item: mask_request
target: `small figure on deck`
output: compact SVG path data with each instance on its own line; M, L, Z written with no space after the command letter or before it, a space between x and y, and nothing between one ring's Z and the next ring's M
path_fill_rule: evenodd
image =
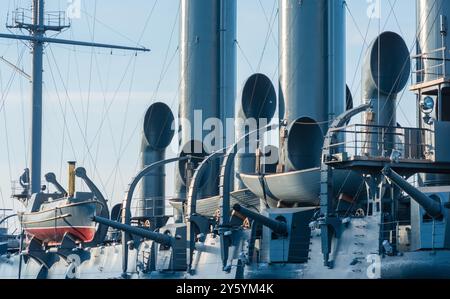
M30 195L29 194L30 184L30 173L28 168L25 168L23 174L20 176L19 181L20 184L23 189L21 195L26 196Z

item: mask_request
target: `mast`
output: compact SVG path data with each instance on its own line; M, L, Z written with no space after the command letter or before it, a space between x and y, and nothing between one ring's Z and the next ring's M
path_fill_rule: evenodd
M32 46L32 54L33 66L31 83L32 85L32 109L31 152L31 193L38 193L41 188L41 174L42 142L42 87L43 81L42 77L43 69L43 43L41 40L45 32L44 25L44 0L33 0L32 12L33 14L33 25L30 29L30 33L36 39L31 42Z
M31 147L31 194L40 192L41 186L42 137L42 118L43 116L42 109L43 61L44 47L46 43L53 43L94 47L116 49L147 52L149 49L142 47L130 47L77 41L48 38L44 35L48 31L53 31L60 32L64 29L69 28L71 24L66 24L64 17L59 16L58 22L55 26L50 22L45 23L45 19L44 0L32 0L31 24L25 21L24 13L17 10L13 16L12 24L7 26L7 28L17 28L29 30L30 35L0 34L0 38L23 40L30 41L32 50L32 75L31 79L32 89L32 114Z

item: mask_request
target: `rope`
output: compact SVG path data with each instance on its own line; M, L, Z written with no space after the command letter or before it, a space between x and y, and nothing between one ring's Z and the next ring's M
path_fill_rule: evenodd
M263 5L261 0L259 0L259 4L262 10L266 21L269 26L270 26L271 23L269 18ZM275 45L278 45L278 41L274 35L272 30L269 31L271 32L269 32ZM270 14L273 14L274 10L276 7L277 2L278 1L274 0L274 4L272 9L272 13ZM277 15L278 13L278 8L276 14Z
M175 52L174 52L167 65L166 65L169 54L169 50L171 45L175 30L178 19L180 7L179 3L176 14L168 44L163 65L155 91L152 97L153 99L159 91L160 86L168 71L174 59L176 54L179 50L178 46ZM115 164L115 168L118 168L122 157L129 145L132 138L134 137L137 130L142 121L144 116L143 115L137 123L130 137L126 143L126 145L119 153ZM138 165L142 155L139 155L136 161L135 171L137 171ZM108 177L107 182L109 182L114 172L114 169ZM161 137L162 131L159 137ZM141 33L141 38L143 35ZM166 122L168 121L166 118Z
M362 35L362 34L358 25L349 7L347 2L345 2L345 6L351 17L354 25L360 34L363 40L363 43L356 68L357 69L361 68L360 67L365 50L365 48L369 46L367 42L367 39L372 19L372 15L369 19L366 30L365 35ZM353 89L357 74L355 71L350 88L351 90ZM360 86L361 80L358 85L356 86ZM373 11L372 14L373 16Z
M397 3L397 0L395 0L394 4L392 4L391 0L388 0L388 2L390 6L390 11L388 16L387 19L388 21L391 14L393 15L399 30L401 35L404 36L403 32L399 23L399 21L395 12L395 10L394 10ZM383 26L383 30L384 32L387 25L387 21L386 20L384 27Z
M72 153L76 159L76 153L70 133L70 131L67 125L67 114L66 112L68 97L66 97L64 108L63 107L61 101L61 100L57 86L56 81L52 67L51 61L50 60L48 56L45 56L48 62L48 66L50 71L50 73L55 90L59 105L60 111L62 112L63 118L63 125L65 129L68 133L69 142L72 150ZM56 64L56 59L55 62Z
M7 154L8 162L8 172L11 183L13 181L12 176L12 170L10 150L10 146L8 129L7 122L7 115L5 106L7 98L11 90L12 84L16 76L17 72L13 71L8 81L5 89L3 89L3 80L1 80L1 89L2 95L1 99L0 112L3 112L4 116L5 139L6 139L5 145ZM25 50L25 48L23 48L17 59L16 65L19 65L21 63ZM13 199L12 204L13 209L15 209L15 202ZM4 203L3 195L2 193L2 199Z
M125 116L122 128L121 138L121 142L119 144L119 151L116 150L116 144L109 116L105 112L107 119L113 143L113 147L117 157L116 161L120 161L121 155L121 149L126 125L128 116L127 111L128 113L128 106L131 96L131 87L134 80L135 69L136 65L136 58L134 61L128 97ZM147 18L143 29L139 38L138 43L139 44L145 32L155 8L158 1L156 0L153 5ZM117 162L113 170L114 175L113 186L117 185L116 184L117 173L118 174L122 185L124 185L124 180L121 172L119 167L119 163ZM97 152L95 162L97 162L97 158L99 150L100 140L101 135L98 139L97 148ZM114 194L114 186L110 197L113 198ZM97 68L99 69L97 60ZM109 177L108 180L109 183ZM106 96L105 99L106 101Z
M83 130L80 122L78 118L74 107L71 102L72 101L68 101L74 117L75 119L76 124L82 135L84 144L88 145L88 143L85 135L83 135ZM60 71L55 57L51 46L49 46L50 52L55 62L56 69L60 78L62 84L64 88L67 98L70 99L70 98L66 85L64 84L64 80L62 80L61 72ZM93 162L93 158L89 148L89 146L87 151L89 157ZM95 164L94 166L94 173L98 175L98 170ZM100 183L105 190L104 185L100 177L98 178L100 182Z
M134 80L134 76L136 67L136 59L134 62L132 75L130 79L130 83L126 105L125 114L122 127L121 135L119 145L119 154L120 154L123 144L124 135L127 121L128 117L128 109L131 97L132 89ZM115 164L117 165L116 170L114 175L113 186L117 185L116 184L117 173L120 172L118 167L119 163ZM114 198L114 187L113 189L110 198ZM119 174L121 176L122 184L123 186L123 177ZM119 157L117 157L117 162L119 159Z
M67 110L67 98L65 98L64 108L63 113L63 117L64 125L62 128L61 152L60 155L60 163L59 176L61 180L61 178L63 174L63 161L65 145L66 122ZM68 87L70 80L69 82L69 78L71 63L71 52L69 52L68 58L67 73L66 80L66 84Z
M84 112L86 116L85 119L84 135L88 138L88 129L89 111L91 94L92 74L93 60L94 56L93 47L91 47L91 51L89 69L89 70L88 93L86 111ZM94 15L92 27L92 33L90 28L89 19L87 19L88 27L89 32L91 36L91 42L93 42L95 38L96 19L97 7L97 1L94 1ZM85 162L85 157L86 149L84 149L84 151L82 163L84 166Z
M273 36L273 29L276 19L277 21L278 10L279 9L275 10L277 2L275 0L272 8L271 17L270 19L274 19L270 22L267 18L267 16L264 7L261 2L261 0L259 0L259 3L261 7L266 18L266 20L268 24L268 28L264 44L262 50L262 51L258 64L257 71L259 71L263 60L268 43L270 37Z

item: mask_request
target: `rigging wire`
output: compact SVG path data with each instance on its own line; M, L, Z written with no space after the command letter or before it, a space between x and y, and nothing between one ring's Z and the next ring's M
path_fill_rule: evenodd
M252 73L255 73L254 69L249 59L242 48L238 40L235 41L235 42L237 46L240 51L240 52L248 65Z
M391 13L392 13L397 26L398 26L399 31L401 35L401 36L405 36L401 27L399 21L395 12L395 7L397 3L398 0L395 0L393 4L392 4L391 0L388 0L388 2L390 6L390 13L388 17L389 20L389 18ZM385 30L387 25L387 20L383 28L383 32Z
M28 147L27 136L29 136L27 133L27 127L25 121L25 99L23 91L24 90L23 81L23 77L19 76L20 99L21 110L22 116L22 123L23 143L23 147L25 152L24 155L24 164L27 168L28 166L28 160L29 152L30 148ZM19 47L19 42L17 42L17 50L18 54L20 52Z
M1 80L1 91L2 95L1 100L0 112L3 112L4 119L5 137L5 144L7 156L8 163L8 170L9 178L11 183L13 182L11 156L8 128L7 122L6 103L7 98L11 90L12 85L17 74L17 72L13 71L6 85L5 89L3 89L3 80ZM16 64L18 66L21 62L26 48L22 48L22 51L18 52L19 53ZM15 209L15 202L13 199L12 204L13 209Z
M270 19L267 16L264 7L260 0L259 3L264 14L268 27L266 36L263 47L262 52L260 56L257 68L257 73L261 66L270 37L273 33L273 27L277 18L279 11L276 7L277 1L274 2ZM257 84L257 79L255 81L250 99L251 99L249 105L251 105L255 97ZM259 112L258 111L258 115L260 115L262 110L263 109L268 98L270 93L268 89L264 99ZM254 73L253 68L248 60L248 59L243 50L240 46L238 42L236 41L237 44L247 62L250 66L252 73ZM276 70L271 77L271 81L273 82L278 70L278 65L276 65ZM297 10L296 14L297 16L298 12Z
M140 119L137 121L135 126L127 141L125 142L125 146L119 156L117 163L120 163L121 159L131 143L132 139L136 136L138 129L143 121L144 117L144 115L142 115ZM179 51L179 50L178 46L174 53L166 68L161 70L162 78L161 76L161 80L162 82L164 78L172 64L176 55ZM137 172L138 166L141 159L142 157L140 152L137 158L135 166L135 171L133 172ZM108 177L106 181L108 183L111 178L114 172L111 172ZM172 108L173 108L174 101L172 101L172 103L168 106ZM156 94L157 94L155 90L154 96L151 98L155 98ZM118 167L118 164L116 164L116 167Z
M89 69L88 91L87 100L87 105L85 113L85 122L84 133L87 139L88 137L88 128L90 104L92 83L92 71L93 65L94 51L94 47L91 47L91 51ZM91 32L91 27L89 23L89 20L87 18L88 28L89 32L91 36L91 42L94 42L95 38L96 21L97 7L97 1L94 1L94 15L92 27L92 31ZM84 151L82 163L83 165L85 164L86 150L85 148Z
M64 101L63 120L64 124L62 127L62 136L61 145L60 162L59 177L62 178L63 172L63 163L65 146L66 128L67 124L66 120L67 112L67 98L66 96ZM66 85L69 86L70 82L70 76L72 52L69 52L68 57L67 66L66 81Z
M261 0L257 0L259 1L259 4L263 12L265 19L267 23L270 26L271 23L266 11L266 10ZM278 42L272 30L271 29L270 34L275 45L278 45ZM273 15L273 10L276 8L277 0L273 0L274 4L273 6L272 13ZM277 7L277 13L276 11L277 15L279 11Z
M97 164L99 158L101 139L101 134L97 139L97 145L94 162ZM106 90L109 90L110 82L110 76L107 76L106 79L106 85L103 89L102 87L103 98L104 104L106 101L106 94L105 96ZM111 70L111 64L112 56L108 56L108 61L107 70L106 74L110 74ZM103 105L102 116L105 114L105 105ZM97 66L97 70L99 69L97 60L96 62ZM106 182L105 185L108 186L108 182ZM99 77L101 76L99 75L98 75Z
M178 45L172 56L167 64L163 63L155 90L151 98L156 98L160 88L161 84L165 78L167 73L175 59L176 55L180 49ZM125 152L130 144L132 139L135 135L139 127L143 120L144 116L143 114L137 122L129 138L125 144L126 144L119 156L118 160L116 162L116 167L118 167L121 160ZM174 22L172 28L171 37L170 37L165 56L168 57L168 55L175 30L176 25L179 19L179 12L181 7L179 3ZM137 171L140 159L141 159L141 152L136 159L135 169L135 173ZM175 99L178 94L177 92L172 100L170 106L172 109L175 102ZM112 171L108 177L107 182L112 178L113 173ZM178 86L178 92L181 85L181 78L180 76ZM191 59L190 59L192 55L190 53L188 60L188 64Z
M103 126L105 118L106 115L106 117L110 126L111 135L113 136L112 131L110 119L108 114L109 110L110 109L119 90L119 88L118 87L113 97L113 99L106 109L100 125L100 130L97 130L97 132L92 140L92 142L87 144L88 149L87 151L90 157L91 155L90 150L97 137ZM125 75L131 62L131 59L130 61L125 72L123 77L121 81L122 82L125 77ZM151 16L151 13L147 19L146 23L147 25ZM142 37L145 31L144 29L140 37ZM96 61L97 65L98 67L98 61ZM122 83L118 85L120 86L119 87L123 84ZM106 189L106 186L104 186L104 189ZM156 5L156 1L155 3L154 7ZM94 163L95 165L95 161L94 159ZM101 77L100 80L101 82ZM106 96L105 99L106 101Z
M109 111L117 98L118 93L125 79L133 60L133 57L131 57L128 62L126 68L114 93L110 102L107 106L104 114L101 119L101 121L99 127L94 135L91 142L87 142L87 147L88 145L87 152L89 155L90 151L90 150L93 146L103 127L104 123L108 118L109 120Z
M18 72L12 72L11 76L6 86L6 91L3 91L2 89L2 95L0 99L1 103L0 104L0 112L2 111L4 107L10 90L13 82L17 73ZM21 63L25 50L25 48L23 48L20 54L16 63L16 65L19 65Z
M373 11L369 19L365 33L365 35L362 35L361 31L358 24L355 19L349 7L347 2L345 2L345 6L350 15L357 30L361 35L363 42L360 53L358 59L358 60L356 68L357 71L360 67L366 48L367 47L369 46L367 42L367 39L370 27L373 17ZM358 73L359 72L355 71L353 77L352 82L350 86L350 90L353 90L354 84ZM357 84L358 88L358 90L361 83L361 81Z
M68 127L67 116L67 111L65 110L67 107L67 103L69 99L67 95L65 98L66 99L65 103L65 107L63 107L56 80L50 59L48 55L46 55L46 58L48 62L48 66L50 71L50 73L54 87L56 96L58 100L59 107L62 115L63 115L63 125L65 129L67 132L67 138L69 139L69 143L72 150L72 153L75 159L77 158L76 152L72 138L70 132L71 132ZM56 65L56 60L54 60Z
M143 47L143 45L140 45L140 42L135 42L137 41L133 40L126 35L120 32L99 19L99 18L90 14L86 9L82 9L81 12L85 15L89 17L99 24L103 26L119 36L125 39L135 45L139 47Z
M143 37L146 31L150 20L154 12L156 6L158 2L158 0L155 0L155 1L148 15L142 30L138 40L137 44L140 44Z
M109 113L107 115L105 109L103 111L103 115L106 116L106 119L113 147L114 155L116 155L117 156L119 152L117 148L117 144L115 136L114 131ZM96 67L98 75L100 86L102 92L103 98L103 104L104 102L103 108L105 108L107 103L108 98L106 94L107 94L106 89L103 83L102 77L99 71L100 69L99 63L97 57L95 57ZM100 134L97 139L97 144L96 155L93 163L97 163L98 159L98 155L100 147L101 140L102 134ZM136 57L132 57L131 60L133 63L134 68L132 69L131 76L134 77L136 60ZM121 172L119 168L119 176L121 180L121 181L123 185L123 178ZM128 106L125 108L128 109ZM92 141L95 142L95 140Z
M6 109L3 109L4 126L5 132L5 145L7 154L8 164L8 170L9 178L11 183L13 182L12 169L11 163L10 148L9 136L7 122L7 118ZM14 208L14 199L12 202Z
M128 116L129 105L132 93L133 84L135 76L136 62L136 60L134 60L133 69L132 74L130 78L130 82L127 101L125 110L124 114L124 118L123 122L119 145L118 153L119 155L123 146L123 142ZM115 173L114 175L113 186L117 185L116 184L116 180L118 172L120 174L119 175L121 179L121 183L123 186L124 182L122 175L121 177L120 171L120 167L116 167ZM112 190L111 197L109 198L114 198L114 187ZM118 155L116 161L120 161L119 160L120 157ZM119 165L118 162L117 165Z
M158 93L162 82L168 69L169 68L166 69L166 66L169 53L172 42L174 35L177 23L178 23L180 10L181 6L181 2L180 2L177 9L176 16L173 22L172 29L171 27L171 32L167 47L163 61L162 70L160 73L159 79L157 83L156 88L153 94L153 98ZM175 51L174 55L178 52L179 48L178 46ZM174 57L172 56L169 63L171 63ZM165 72L164 69L165 69L167 70Z
M166 75L174 59L176 54L180 50L178 45L176 49L167 66L166 65L167 60L170 48L174 34L176 25L178 21L180 8L181 8L181 3L179 3L177 10L175 19L172 28L164 60L158 82L155 90L153 94L152 99L154 99L158 93L162 82ZM143 115L137 124L133 131L132 136L135 134L144 116ZM114 167L119 167L120 161L125 151L125 149L119 156L116 162L116 166ZM136 160L135 172L136 172L141 158L141 152ZM111 178L112 173L111 173L107 181ZM161 137L162 131L158 138L159 139ZM130 144L130 141L125 144ZM168 118L164 121L167 122ZM143 35L141 33L141 38ZM173 101L171 105L173 105Z
M66 86L63 79L62 78L61 72L57 63L55 63L56 69L59 76L61 82L64 88L66 96L69 98L68 102L73 114L75 121L76 124L81 133L82 138L85 145L87 147L88 143L85 135L83 135L83 129L79 119L77 116L76 111L71 101L70 101L70 97ZM93 161L93 157L89 147L88 148L87 152L91 162ZM97 175L98 177L99 172L97 167L93 164L93 173ZM55 62L56 62L56 58L55 57L51 46L49 46L50 52ZM104 186L103 182L100 176L98 179L100 183L102 188L105 189Z
M259 71L261 67L262 62L267 48L268 42L270 38L273 34L273 27L277 18L278 13L278 9L276 9L276 5L277 3L275 0L273 5L271 15L271 19L269 19L273 21L268 21L268 28L263 48L262 47L262 51L258 64L257 71ZM267 20L267 18L264 7L261 2L261 0L259 0L259 2L266 18Z
M136 65L136 59L134 62L130 85L127 102L126 106L126 110L123 124L121 136L119 146L119 152L117 156L116 162L115 169L113 169L114 174L113 187L112 191L111 198L113 198L115 189L117 172L119 172L120 177L122 185L124 185L124 181L120 171L120 160L122 156L121 152L123 141L126 125L128 117L128 109L129 103L131 96L132 91L131 91L134 80L134 76ZM143 29L139 38L138 42L139 44L143 37L155 8L159 0L156 0L153 5L147 18ZM169 41L169 47L171 43L175 29L175 25L178 18L178 12L180 8L180 4L179 4L176 18L172 30ZM164 68L168 55L168 49L164 59L163 68ZM156 90L159 90L161 80L158 83ZM161 75L160 78L161 79Z

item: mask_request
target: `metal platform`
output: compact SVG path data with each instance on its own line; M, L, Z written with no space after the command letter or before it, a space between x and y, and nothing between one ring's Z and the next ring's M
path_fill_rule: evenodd
M428 52L412 56L412 58L416 63L417 69L412 71L411 79L415 81L411 81L410 91L420 95L431 95L438 96L439 92L444 90L450 88L450 77L448 77L447 65L449 60L447 57L447 47L444 45L441 47Z
M450 163L438 163L427 160L400 160L395 162L388 158L374 157L371 158L363 156L353 156L344 161L331 161L326 163L336 169L345 169L369 172L379 172L387 165L388 165L397 172L407 175L407 174L418 173L427 173L450 174Z
M411 85L409 90L416 93L419 93L419 90L422 95L438 95L437 91L436 86L440 86L442 88L450 88L450 78L444 77L435 80L423 82Z
M446 155L441 155L435 154L438 148L442 153L443 143L445 136L441 134L442 130L440 124L436 124L435 130L426 129L395 127L373 126L358 124L338 128L333 130L336 135L336 140L329 147L331 155L325 158L325 164L337 169L345 169L369 172L380 172L386 165L390 165L395 171L405 175L416 173L437 173L446 174L450 173L450 161Z

